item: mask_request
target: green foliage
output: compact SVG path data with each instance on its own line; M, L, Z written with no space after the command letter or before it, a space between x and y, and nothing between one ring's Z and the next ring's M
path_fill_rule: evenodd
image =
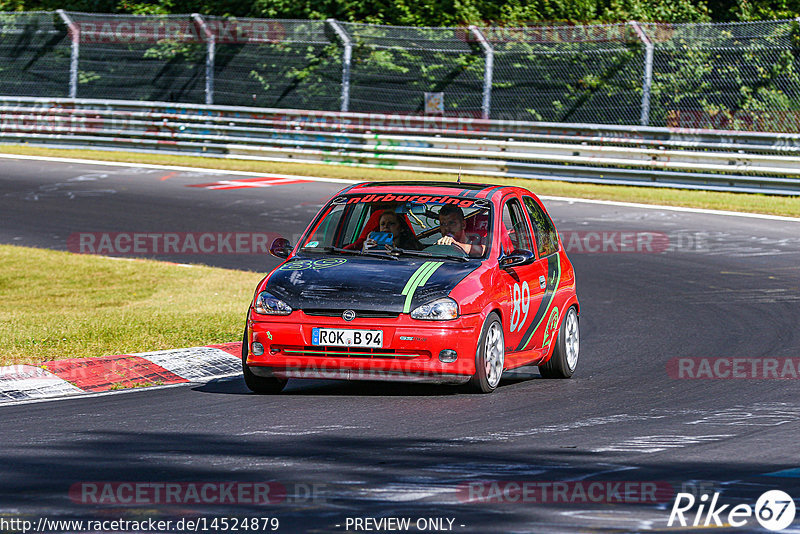
M0 0L0 11L21 11L25 9L25 4L24 0Z
M608 6L604 9L602 19L609 21L621 21L634 20L642 22L709 22L711 18L707 4L703 2L694 2L690 0L610 0Z
M127 0L123 0L117 5L120 11L137 15L163 15L171 13L175 3L171 0L163 0L158 3L154 3L142 2L138 3Z
M800 14L800 0L517 0L256 0L249 3L235 0L0 0L0 11L26 11L63 9L74 11L143 14L191 13L196 12L210 15L297 19L322 19L333 17L343 21L422 26L444 26L483 22L502 24L524 24L548 22L614 22L632 20L670 22L741 21L785 19L793 18Z
M205 55L205 47L198 43L186 43L165 39L160 41L148 49L143 54L143 58L165 61L171 61L175 60L184 61L195 63L202 61Z
M755 31L750 27L728 25L695 29L689 27L676 30L676 35L658 45L653 87L653 124L679 126L727 128L742 130L797 132L800 128L795 119L800 109L800 73L797 63L800 28L796 22L773 22L757 26Z
M86 84L101 79L101 76L97 73L92 71L88 71L78 70L78 84Z
M723 21L747 21L789 19L800 16L800 1L796 0L740 0L736 2L730 2L726 0L710 0L709 4L714 16L714 20Z

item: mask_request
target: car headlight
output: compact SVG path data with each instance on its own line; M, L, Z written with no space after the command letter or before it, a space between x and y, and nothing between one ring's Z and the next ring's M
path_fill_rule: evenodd
M255 308L256 313L264 315L287 315L292 312L292 308L286 303L268 292L261 292L256 299L254 308Z
M458 306L455 300L448 297L443 297L418 307L411 312L411 317L415 319L428 320L439 320L437 321L452 320L458 318Z

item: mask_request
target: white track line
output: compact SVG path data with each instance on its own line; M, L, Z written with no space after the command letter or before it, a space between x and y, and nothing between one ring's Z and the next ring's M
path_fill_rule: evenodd
M347 184L358 183L358 180L279 174L264 172L238 171L211 168L117 162L80 159L7 154L0 154L0 159L16 159L42 161L62 163L69 163L137 168L146 168L166 170L194 172L205 172L217 174L223 173L232 175L251 176L267 176L292 179L300 179L315 182L323 182ZM702 214L718 216L728 216L792 222L800 222L800 218L764 214L736 212L730 211L648 204L552 196L540 196L542 200L562 201L636 208Z
M627 202L586 199L568 197L546 196L539 196L540 199L546 200L584 203L648 209L655 209L667 211L686 212L690 213L714 215L743 217L794 222L800 222L800 218L764 214L736 212L730 211L683 207L648 204L643 204Z
M190 381L179 383L133 388L95 392L82 392L78 394L61 396L25 399L4 402L0 403L0 408L28 404L51 402L70 400L80 400L89 398L110 396L162 389L204 385L208 381ZM241 372L237 375L233 375L229 377L221 377L213 380L241 377Z
M1 159L16 159L42 161L62 163L70 163L134 168L142 168L194 172L204 172L216 174L223 173L233 175L261 177L270 177L292 179L299 179L311 181L350 184L359 182L355 180L280 174L267 172L238 171L222 169L197 167L187 167L183 166L120 162L65 158L7 154L0 154Z

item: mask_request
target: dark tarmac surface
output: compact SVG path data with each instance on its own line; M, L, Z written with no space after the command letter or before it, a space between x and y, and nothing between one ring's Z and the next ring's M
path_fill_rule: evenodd
M800 498L800 380L784 372L784 379L674 379L667 370L679 358L800 358L800 223L559 201L545 201L561 233L654 232L668 237L669 247L661 253L588 251L597 241L574 242L568 249L576 270L581 308L581 352L578 370L572 380L542 380L534 367L512 373L491 396L474 395L446 387L326 381L291 381L282 396L266 397L249 394L241 380L0 407L0 519L148 519L278 517L281 532L355 532L347 518L411 518L410 532L417 532L417 519L441 519L441 528L426 531L485 532L632 532L665 530L676 493L720 493L719 504L754 504L763 491L778 489ZM233 175L0 159L0 243L68 250L79 233L251 232L283 235L294 241L317 210L342 184L316 182L216 190L194 185L242 179ZM114 483L228 483L275 482L271 504L190 502L93 504L90 482L115 488L115 500L125 496ZM278 260L265 254L161 254L158 259L267 272ZM635 489L658 487L656 502L633 494L619 499L617 482L633 482ZM745 527L717 529L734 532L760 531L753 517ZM523 497L514 484L539 488ZM579 490L600 492L596 503ZM473 502L491 495L493 502Z

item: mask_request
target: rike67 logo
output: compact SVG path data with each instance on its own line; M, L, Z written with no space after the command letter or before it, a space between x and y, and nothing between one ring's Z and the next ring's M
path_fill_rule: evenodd
M670 515L667 526L696 527L725 526L742 527L748 525L753 515L762 528L772 531L779 531L788 527L794 521L796 509L795 504L791 496L781 490L771 490L762 494L758 499L754 508L747 504L739 504L731 508L729 504L718 505L720 493L716 491L711 498L706 494L702 494L699 499L689 493L677 493Z

